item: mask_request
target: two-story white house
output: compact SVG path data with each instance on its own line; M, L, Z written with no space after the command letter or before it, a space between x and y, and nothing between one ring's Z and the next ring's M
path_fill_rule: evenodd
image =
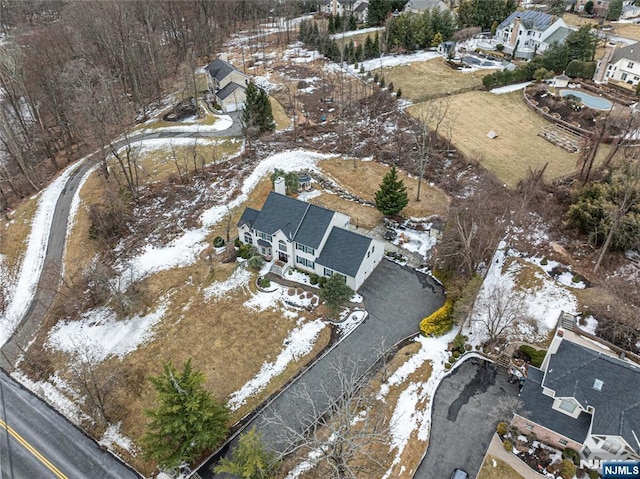
M366 21L368 10L368 2L365 0L323 0L319 2L319 8L321 12L334 16L339 15L344 18L353 15L355 16L357 21L362 22Z
M230 112L242 109L246 100L246 87L250 80L249 76L241 72L225 60L218 58L212 62L206 67L208 86L216 102L224 112Z
M268 260L274 260L272 272L284 276L289 268L293 267L320 276L329 277L335 273L343 276L348 286L357 291L384 256L384 244L380 241L363 235L348 229L350 218L346 215L289 197L281 193L271 192L267 198L261 210L246 208L237 226L240 241L255 246L260 254Z
M570 33L570 29L562 19L542 12L528 10L512 12L496 29L495 40L504 46L504 52L518 58L531 59L537 54L541 54L554 43L562 43Z
M595 82L611 83L634 90L640 81L640 42L638 42L618 49L615 45L609 45L602 59L598 62L594 78Z
M515 415L512 424L524 432L533 432L541 440L561 449L568 447L580 452L581 456L588 460L640 460L640 367L629 361L620 359L609 349L585 340L569 331L558 329L540 369L529 366L526 379L520 395L526 415Z

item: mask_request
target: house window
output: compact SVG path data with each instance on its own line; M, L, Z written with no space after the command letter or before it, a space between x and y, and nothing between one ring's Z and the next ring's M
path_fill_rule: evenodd
M252 236L249 232L245 232L244 235L244 242L248 244L251 244L252 242Z
M612 439L607 439L602 446L602 449L611 453L615 454L620 450L621 446L620 442L616 440Z
M559 408L564 411L571 413L573 413L575 410L577 406L575 402L573 400L569 400L563 399L560 403Z
M287 251L287 248L286 243L282 240L280 240L279 243L279 250L285 252Z
M371 257L370 256L371 251L368 251L367 254L367 258Z
M260 250L262 255L266 255L270 254L270 248L261 247Z
M296 262L311 269L313 269L316 267L315 266L314 262L305 258L298 256L296 256Z
M634 68L634 63L632 62L628 62L627 68L631 69Z
M269 235L263 232L257 232L257 235L264 240L270 242L272 241L272 235Z
M583 455L588 459L590 457L591 453L590 449L589 449L586 445L583 450Z
M333 270L326 268L324 268L324 276L329 277L333 275Z
M565 446L569 443L568 442L566 439L561 439L558 441L561 445Z
M621 80L624 81L627 79L627 73L622 73L621 76Z
M315 254L315 250L312 248L296 242L295 245L296 249L305 252L303 253L313 254L311 255Z

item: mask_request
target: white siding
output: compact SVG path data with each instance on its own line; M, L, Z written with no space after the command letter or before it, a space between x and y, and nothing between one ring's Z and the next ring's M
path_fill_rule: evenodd
M384 244L376 239L371 241L367 254L363 260L358 271L354 282L355 286L351 286L355 291L360 287L383 258L384 254Z

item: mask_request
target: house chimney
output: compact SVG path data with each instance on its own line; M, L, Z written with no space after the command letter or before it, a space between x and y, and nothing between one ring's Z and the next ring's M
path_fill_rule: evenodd
M515 42L516 44L518 38L518 34L521 22L521 18L520 17L516 17L513 24L511 35L509 41L509 43L515 45Z
M287 196L286 195L286 186L285 181L283 177L278 177L274 182L274 191L279 194Z

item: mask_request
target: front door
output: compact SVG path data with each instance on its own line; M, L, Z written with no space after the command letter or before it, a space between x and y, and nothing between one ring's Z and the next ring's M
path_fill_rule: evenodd
M280 252L279 253L279 261L286 263L288 262L288 256L286 253Z

